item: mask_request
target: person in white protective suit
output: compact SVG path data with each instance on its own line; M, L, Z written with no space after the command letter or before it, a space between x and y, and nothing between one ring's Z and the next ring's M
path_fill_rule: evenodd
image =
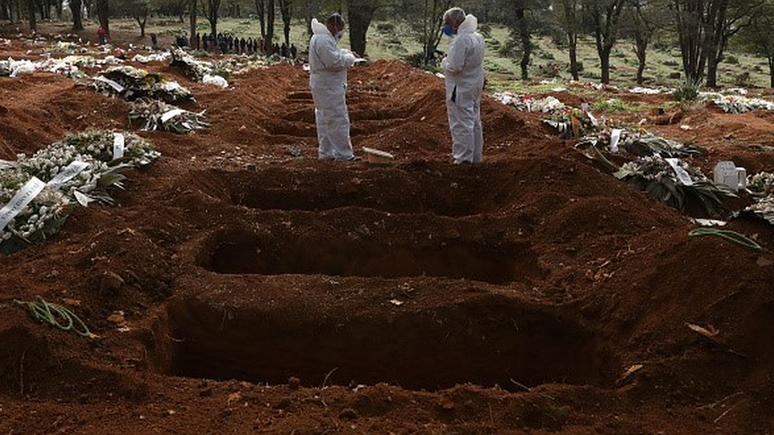
M318 142L318 158L322 160L350 161L360 159L354 156L350 138L350 122L346 104L347 68L354 64L357 58L351 51L337 48L337 43L342 38L345 21L339 14L333 14L326 21L325 26L313 18L311 25L313 34L309 47L310 85L315 107L315 114Z
M441 65L444 72L446 85L446 101L448 118L452 140L452 153L455 164L482 162L483 137L480 110L482 92L484 84L484 74L483 63L485 44L483 37L476 32L478 24L477 17L467 14L460 8L451 8L443 14L444 32L447 36L457 35L448 47L448 52Z

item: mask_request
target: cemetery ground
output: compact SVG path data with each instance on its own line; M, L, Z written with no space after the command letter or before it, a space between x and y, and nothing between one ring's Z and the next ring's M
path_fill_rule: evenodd
M280 63L232 74L226 89L195 81L167 60L137 64L129 55L125 64L161 74L189 89L196 99L178 104L187 111L206 112L209 128L190 132L144 131L129 121L130 102L100 94L84 82L47 71L0 78L0 159L12 161L21 153L31 155L70 134L96 129L137 133L162 154L152 165L128 170L123 190L112 190L114 205L77 206L55 235L0 258L0 433L141 433L692 434L774 434L771 410L774 403L774 231L767 221L747 214L731 215L755 202L743 189L714 214L688 199L680 211L617 178L573 139L564 139L544 121L545 113L520 111L499 102L488 89L481 108L485 140L483 164L453 166L442 78L394 61L382 60L350 70L348 96L355 153L366 158L364 147L390 152L395 158L387 163L317 161L312 99L303 65ZM582 86L531 94L535 100L551 96L574 108L615 99L637 109L594 115L702 149L686 160L709 175L718 161L729 160L753 174L774 168L774 112L766 109L730 115L714 104L677 105L669 94L648 95ZM19 302L38 298L67 307L96 335L88 338L35 321ZM698 226L690 218L718 218L762 247L756 251L721 237L687 235ZM48 45L4 33L0 58L41 60ZM89 46L86 53L101 58L118 53ZM93 65L82 70L93 77L102 67Z

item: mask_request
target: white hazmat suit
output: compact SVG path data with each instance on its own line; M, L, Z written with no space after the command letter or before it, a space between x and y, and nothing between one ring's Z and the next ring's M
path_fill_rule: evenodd
M318 158L324 160L350 160L354 159L353 149L350 140L350 123L346 103L347 68L354 64L356 57L348 50L338 48L336 39L325 25L313 19L311 25L313 33L309 47L310 86L315 106L315 117L319 147L318 152Z
M477 18L468 14L457 30L457 34L449 46L447 55L443 60L441 65L444 72L446 84L446 100L448 117L452 141L452 153L455 163L472 162L476 163L482 161L483 136L480 111L481 99L484 80L483 60L484 56L485 44L483 37L476 32L478 23Z

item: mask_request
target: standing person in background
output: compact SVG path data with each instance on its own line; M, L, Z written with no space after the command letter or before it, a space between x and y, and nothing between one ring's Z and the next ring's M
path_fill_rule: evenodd
M97 34L100 42L100 46L106 44L107 38L107 33L105 29L101 26L98 27Z
M452 143L452 153L455 164L466 163L477 163L482 161L483 137L480 109L482 92L484 84L484 73L483 64L485 45L483 37L477 31L478 19L472 15L466 15L462 9L454 7L443 14L444 32L447 36L457 35L449 46L447 55L442 61L441 66L444 72L446 85L446 104Z
M309 46L310 86L314 102L318 144L318 159L323 160L350 161L361 159L354 156L350 136L350 121L346 104L347 68L355 64L356 56L348 50L338 48L337 44L342 38L345 25L344 19L338 14L333 14L326 21L325 26L313 18L311 25L313 34Z

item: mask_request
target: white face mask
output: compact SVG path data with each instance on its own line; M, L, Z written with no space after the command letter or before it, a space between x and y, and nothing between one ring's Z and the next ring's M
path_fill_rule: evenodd
M340 31L338 31L334 36L337 42L340 41L343 37L344 31L342 30Z

